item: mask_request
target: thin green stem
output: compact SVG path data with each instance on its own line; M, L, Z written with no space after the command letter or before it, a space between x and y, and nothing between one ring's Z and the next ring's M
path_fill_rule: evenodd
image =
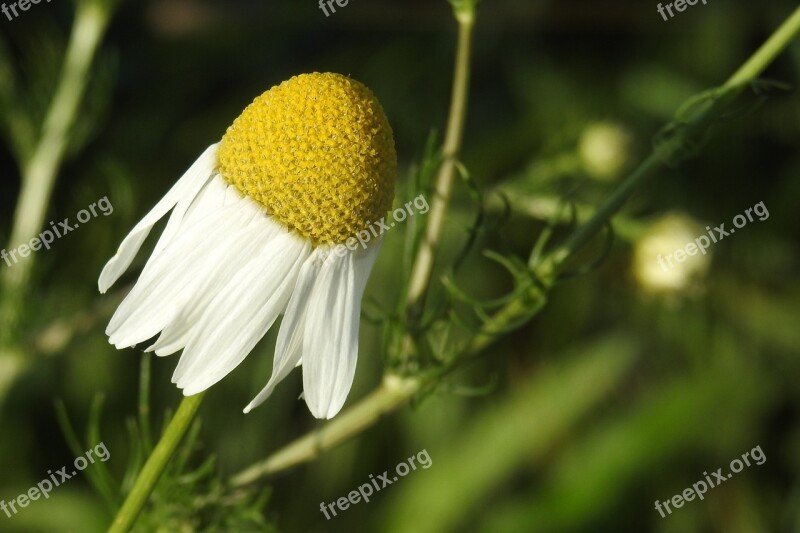
M467 108L472 38L475 18L472 4L456 9L459 31L450 109L448 123L443 148L443 160L438 172L435 184L435 194L432 200L424 235L413 265L406 300L407 314L413 321L420 316L431 277L436 254L439 248L445 218L453 188L462 141Z
M565 261L602 229L611 219L646 178L654 174L656 170L660 168L665 155L659 150L655 150L620 184L611 197L606 200L586 223L582 225L569 237L565 243L548 256L536 271L541 280L548 284L552 283L554 274L563 266Z
M704 118L713 116L712 111L729 102L733 94L744 89L744 84L761 73L800 31L800 8L798 8L767 41L723 87L730 90L721 98L687 131L666 143L660 145L618 188L613 195L602 204L588 222L577 229L564 245L548 256L537 269L538 284L531 282L520 298L509 303L492 316L488 322L470 338L458 356L432 371L409 377L388 376L378 389L320 429L297 439L262 461L233 478L236 485L254 482L261 478L315 458L325 451L351 438L374 424L380 416L403 406L421 391L439 382L444 376L493 345L506 332L517 327L538 313L545 306L547 286L571 256L606 225L638 186L680 148L681 142L697 128L702 128ZM389 392L385 387L388 379L399 380L404 385Z
M146 352L142 357L140 371L139 392L138 413L138 421L141 433L142 448L147 454L152 448L152 443L150 427L150 388L152 359L152 355Z
M15 152L22 158L19 163L22 178L21 189L12 224L9 249L13 249L27 242L42 229L56 177L68 144L69 134L76 120L80 103L85 93L90 68L112 14L112 9L108 4L86 0L79 2L71 31L61 75L41 128L41 134L32 148L28 148L28 126L11 135L23 135L26 139L17 139L18 148ZM33 265L33 256L28 257L3 270L0 274L0 366L8 366L14 363L15 375L21 374L28 358L18 361L4 360L22 352L15 345L18 333L19 312ZM15 377L0 380L0 405ZM22 121L20 112L15 111L18 119Z
M738 86L758 77L790 43L800 31L800 7L798 7L753 55L729 79L725 84L726 87Z
M359 433L376 422L382 415L392 412L420 390L423 383L418 379L387 375L381 385L359 404L336 418L337 424L327 424L271 455L267 460L253 465L232 478L230 483L235 487L249 484L261 478L313 459L325 451L343 442L353 435Z
M119 511L108 531L110 533L125 533L130 531L177 448L194 419L205 393L203 392L192 396L185 397L152 453L148 458L133 487Z
M15 247L31 239L42 227L57 173L67 147L70 131L76 119L79 106L84 94L88 78L88 73L109 20L110 10L99 2L83 1L78 6L66 54L61 78L43 123L41 136L29 160L22 162L22 187L15 213L13 227L10 237L10 246ZM15 285L23 284L28 276L32 262L30 258L5 271L8 282Z
M715 111L722 108L742 92L748 82L758 77L788 45L800 30L800 6L793 13L748 60L725 83L719 91L721 95L701 117L687 128L682 136L670 143L666 143L656 148L618 188L610 198L600 207L589 221L576 230L574 234L546 260L537 272L541 278L548 281L563 264L570 257L604 227L625 203L635 190L673 156L673 148L680 146L688 135L707 125L706 120L715 116Z
M563 198L552 195L532 194L509 187L498 187L486 195L486 211L501 216L509 207L513 212L540 221L550 222L554 225L584 224L595 214L597 207L583 203L577 203L565 204ZM614 221L615 236L619 236L628 241L635 241L646 228L647 224L637 219L623 215L617 215ZM571 204L575 209L575 220L568 208Z

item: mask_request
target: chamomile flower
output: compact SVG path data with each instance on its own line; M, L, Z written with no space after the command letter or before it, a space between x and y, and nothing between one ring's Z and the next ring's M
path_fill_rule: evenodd
M272 376L262 390L245 409L246 413L264 401L293 368L302 364L304 398L314 417L331 418L342 408L354 377L358 348L360 306L363 293L382 241L378 236L362 248L350 238L389 211L394 193L396 158L392 131L380 103L365 85L341 75L314 73L293 77L256 98L230 126L218 144L210 145L158 204L136 225L101 273L98 289L104 294L129 266L156 222L172 211L165 228L133 289L119 306L106 331L112 344L121 350L158 337L148 350L162 357L183 350L172 380L188 396L208 389L236 368L283 313L275 349Z

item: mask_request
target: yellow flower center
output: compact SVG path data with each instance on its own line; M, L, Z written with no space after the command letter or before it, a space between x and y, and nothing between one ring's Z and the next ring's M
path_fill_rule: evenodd
M219 172L241 192L263 205L272 217L316 244L343 242L385 215L392 203L396 170L396 156L392 131L382 107L369 89L359 82L338 74L315 73L296 76L258 96L229 127L218 149Z

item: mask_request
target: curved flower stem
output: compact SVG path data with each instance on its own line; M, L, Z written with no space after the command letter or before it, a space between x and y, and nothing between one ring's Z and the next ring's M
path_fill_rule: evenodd
M552 253L534 271L540 284L531 283L520 297L499 310L466 344L458 356L429 372L409 377L387 376L381 386L368 396L324 426L290 443L267 458L232 478L234 485L243 485L318 457L323 452L351 438L374 424L380 416L399 408L424 389L435 384L453 370L489 347L505 333L528 320L544 307L547 289L568 259L606 225L639 185L680 149L688 136L705 126L723 106L744 89L744 84L762 73L800 31L800 6L764 44L722 87L724 96L716 100L713 105L678 136L658 146L600 207L588 222L578 228L566 242ZM388 383L402 383L402 386L392 385L390 390Z
M84 1L78 4L69 44L66 53L62 76L43 123L41 136L29 159L22 161L22 187L14 217L13 228L10 237L11 246L16 246L28 240L38 232L43 224L58 169L66 150L70 130L75 122L79 105L85 91L90 67L110 17L110 9L98 2ZM6 283L13 285L25 284L33 261L27 260L6 270L4 276Z
M563 245L548 257L536 272L544 280L551 278L567 259L599 232L641 184L673 157L676 150L680 148L688 136L708 125L708 121L713 119L718 111L723 108L746 88L746 84L759 76L800 31L800 8L797 8L793 13L747 61L725 83L720 89L720 96L703 114L699 119L688 125L684 133L670 142L659 145L628 177L617 189L611 197L599 208L588 222L577 229Z
M315 458L325 451L337 445L374 424L382 415L392 412L420 390L422 383L420 379L387 375L380 386L361 402L336 418L337 424L327 424L317 431L312 432L272 455L266 460L251 466L234 477L231 481L232 486L241 486Z
M202 392L195 395L186 397L182 401L177 411L167 427L158 443L139 474L131 491L126 498L109 529L107 533L125 533L131 530L139 514L148 500L158 481L194 418L206 392Z
M552 222L566 226L572 223L572 214L563 208L564 204L563 198L555 195L536 194L535 196L523 191L519 192L513 187L506 188L501 186L491 190L486 196L486 212L499 215L504 214L509 207L513 212L522 214L531 219L543 222ZM645 230L648 224L642 220L621 214L615 217L614 221L615 237L620 236L624 241L634 242ZM596 207L585 203L573 203L578 223L583 224L591 218L596 211Z
M443 160L439 169L435 184L435 194L432 200L423 238L412 268L406 299L407 316L414 321L421 315L425 297L432 273L435 257L438 250L444 225L444 221L451 195L461 148L467 107L472 36L475 18L475 8L471 2L467 2L462 6L456 7L455 12L459 27L456 59L449 116L442 156Z
M29 149L17 149L22 180L21 189L14 216L10 238L10 247L16 247L30 240L42 228L58 171L67 148L70 131L76 121L80 104L85 92L91 66L114 9L108 3L91 0L85 0L78 3L59 82L41 127L41 133L35 145ZM10 357L15 350L14 344L19 305L25 292L33 263L32 256L12 267L4 268L0 280L2 287L2 298L0 302L0 360ZM0 404L12 379L0 383ZM22 372L24 359L17 366L17 373Z

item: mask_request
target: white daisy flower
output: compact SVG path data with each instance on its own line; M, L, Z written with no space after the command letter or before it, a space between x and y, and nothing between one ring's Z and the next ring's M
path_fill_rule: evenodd
M396 164L393 134L383 109L367 87L342 75L313 73L297 76L262 94L233 122L219 143L209 147L162 199L131 231L99 277L99 291L105 293L130 265L154 224L172 210L167 224L135 286L118 308L106 330L111 344L122 350L159 336L148 349L161 357L183 350L172 380L188 396L208 389L237 367L283 313L284 317L277 338L271 379L244 411L259 405L291 370L302 363L304 398L314 417L331 418L339 412L351 387L356 366L361 298L381 244L378 236L363 247L352 237L386 214L393 200Z

